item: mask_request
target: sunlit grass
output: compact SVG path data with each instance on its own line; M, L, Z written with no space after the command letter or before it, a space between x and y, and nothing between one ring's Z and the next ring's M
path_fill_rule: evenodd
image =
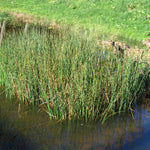
M38 17L44 18L53 21L59 22L60 24L64 24L75 25L86 28L95 28L99 30L99 32L111 33L112 34L124 36L124 37L140 41L150 36L150 30L149 32L150 24L150 9L149 0L142 0L144 1L138 0L105 0L107 1L101 0L53 0L55 1L49 0L16 0L6 1L0 0L0 7L1 11L14 12L18 12L32 15Z

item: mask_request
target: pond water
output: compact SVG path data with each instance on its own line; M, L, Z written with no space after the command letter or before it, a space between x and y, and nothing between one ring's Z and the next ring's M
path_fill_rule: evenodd
M95 122L85 123L81 121L70 123L66 122L60 123L53 121L49 121L48 115L44 112L38 108L30 108L23 105L18 104L17 100L12 100L6 99L6 97L0 94L0 150L37 150L77 150L98 150L109 149L107 150L116 149L131 149L142 150L140 149L148 150L150 146L150 115L149 111L148 104L144 105L136 106L135 111L128 113L122 113L121 115L112 117L106 121L103 125L99 122Z

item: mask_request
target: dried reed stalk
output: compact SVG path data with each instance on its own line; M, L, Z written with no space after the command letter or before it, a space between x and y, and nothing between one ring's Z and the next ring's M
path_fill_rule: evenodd
M5 29L6 21L3 21L3 22L0 35L0 44L1 46L2 41L5 31Z

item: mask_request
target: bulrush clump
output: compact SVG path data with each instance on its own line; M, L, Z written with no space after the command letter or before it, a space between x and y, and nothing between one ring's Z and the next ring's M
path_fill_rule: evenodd
M102 49L110 50L108 49L113 49L113 52L116 54L118 54L119 51L122 55L123 54L124 57L132 57L134 61L138 61L139 60L141 62L143 58L146 62L150 63L150 53L147 54L143 49L139 49L137 46L134 48L130 48L130 46L122 42L116 41L101 41L100 43L99 41L100 47L104 48ZM149 51L150 47L150 39L149 37L147 41L144 41L143 39L143 44L145 44L148 48Z
M118 42L114 41L102 41L100 42L99 42L101 47L104 49L110 49L111 48L112 49L113 47L114 53L117 53L118 51L122 53L123 55L125 50L129 51L130 49L129 45L126 44L122 42L116 41Z
M98 39L98 44L102 47L108 49L112 48L113 47L115 49L121 50L122 49L129 49L130 47L124 43L123 42L109 41L99 41Z
M147 46L148 50L150 50L150 38L148 38L147 41L143 40L143 44Z
M83 32L73 31L62 30L63 37L55 36L53 32L47 32L47 30L40 30L37 28L31 28L29 34L22 34L22 31L16 34L15 31L8 36L6 40L4 39L3 44L0 49L0 58L1 62L0 67L0 86L5 88L6 95L15 96L20 100L29 105L36 105L42 107L48 114L50 119L54 119L58 121L69 120L98 120L105 121L108 117L126 110L130 110L135 99L138 99L143 93L148 72L147 64L138 62L139 58L136 62L134 58L136 53L140 58L138 50L132 53L132 50L124 43L104 41L97 41L91 34L87 35L87 32ZM119 48L124 50L123 55L120 51ZM127 58L126 56L127 51L129 56ZM98 43L94 44L96 40Z
M122 42L117 42L119 41L115 42L113 41L112 43L115 48L116 46L116 49L121 50L129 50L130 49L129 45L126 44Z
M143 40L143 44L146 45L146 46L148 50L148 52L146 56L145 56L147 60L147 61L150 65L150 38L148 38L147 41Z
M107 50L111 48L113 47L111 46L113 46L111 41L102 41L98 40L97 42L100 47L102 47L102 49L106 49Z
M134 48L130 48L130 50L126 50L125 53L126 58L127 57L131 57L132 56L135 62L136 61L140 61L141 62L143 58L144 54L144 50L143 49L139 49L137 46Z

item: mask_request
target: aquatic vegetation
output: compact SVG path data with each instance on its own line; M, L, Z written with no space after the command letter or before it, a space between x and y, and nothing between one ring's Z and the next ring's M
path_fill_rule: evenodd
M126 57L118 51L114 53L113 47L108 49L102 48L97 42L97 37L87 31L83 32L74 31L74 32L63 29L59 34L54 34L53 30L42 30L29 28L29 33L25 34L21 31L16 37L16 33L8 33L0 48L0 85L6 88L6 93L11 96L16 95L17 99L28 105L38 105L44 109L49 115L51 119L62 120L67 119L72 120L76 119L95 120L100 118L104 121L106 118L119 112L129 110L134 102L144 91L143 87L145 83L144 80L148 75L149 69L146 64L142 64L141 60L141 55L137 56L137 60L133 59L134 54L130 53L130 57Z
M150 50L150 38L148 38L147 41L143 40L143 44L146 45L147 49Z

